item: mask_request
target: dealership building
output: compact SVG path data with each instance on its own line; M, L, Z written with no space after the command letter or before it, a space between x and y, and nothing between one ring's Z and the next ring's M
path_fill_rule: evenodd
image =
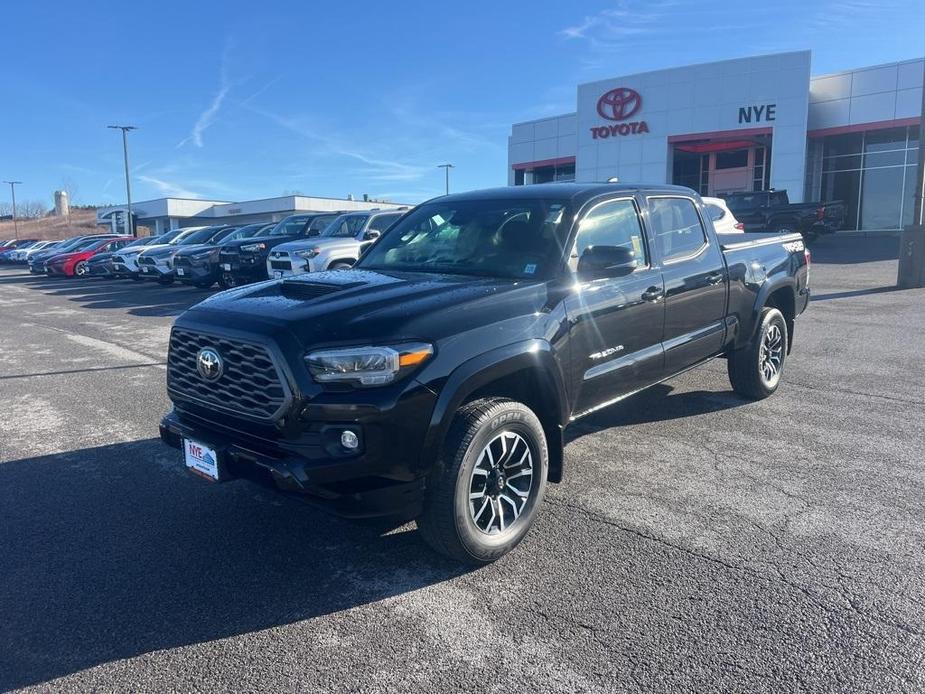
M179 198L161 198L132 203L132 211L136 227L145 228L153 235L158 235L172 229L181 227L215 225L241 225L261 222L268 223L278 221L291 214L312 212L357 211L376 209L394 209L403 206L398 203L372 200L365 196L362 200L294 195L239 202L234 202ZM125 205L99 208L97 212L97 224L111 227L115 233L124 230Z
M925 77L925 58L811 77L811 51L798 51L695 65L611 78L577 86L576 112L512 125L508 153L508 181L511 186L554 181L630 181L683 184L705 195L786 188L792 201L842 200L847 206L846 230L898 229L912 220Z

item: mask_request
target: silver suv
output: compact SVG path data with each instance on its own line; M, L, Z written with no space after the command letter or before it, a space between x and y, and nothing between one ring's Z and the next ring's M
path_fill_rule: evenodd
M330 223L318 237L289 242L275 247L268 256L267 265L268 277L278 278L331 269L343 269L351 267L363 251L400 217L404 214L407 207L389 210L374 210L342 214Z

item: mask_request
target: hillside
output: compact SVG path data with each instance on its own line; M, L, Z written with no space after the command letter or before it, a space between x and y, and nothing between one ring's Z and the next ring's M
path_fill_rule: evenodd
M71 211L69 226L67 219L53 216L29 220L18 219L19 238L59 239L82 234L93 233L97 230L95 210L80 209ZM0 240L15 238L14 223L10 221L0 221ZM99 228L100 231L106 231L106 228Z

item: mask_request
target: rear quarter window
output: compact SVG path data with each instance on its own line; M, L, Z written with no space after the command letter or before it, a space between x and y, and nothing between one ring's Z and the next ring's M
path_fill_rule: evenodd
M694 202L691 198L662 197L664 198L649 198L650 220L663 261L671 261L695 254L707 244L706 235Z

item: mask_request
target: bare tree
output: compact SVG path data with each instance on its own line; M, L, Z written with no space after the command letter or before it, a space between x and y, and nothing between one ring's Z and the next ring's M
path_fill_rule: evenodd
M0 217L11 216L12 214L12 204L9 202L0 202Z
M17 203L17 216L24 218L30 219L40 218L46 214L48 207L43 201L37 200L27 200Z

